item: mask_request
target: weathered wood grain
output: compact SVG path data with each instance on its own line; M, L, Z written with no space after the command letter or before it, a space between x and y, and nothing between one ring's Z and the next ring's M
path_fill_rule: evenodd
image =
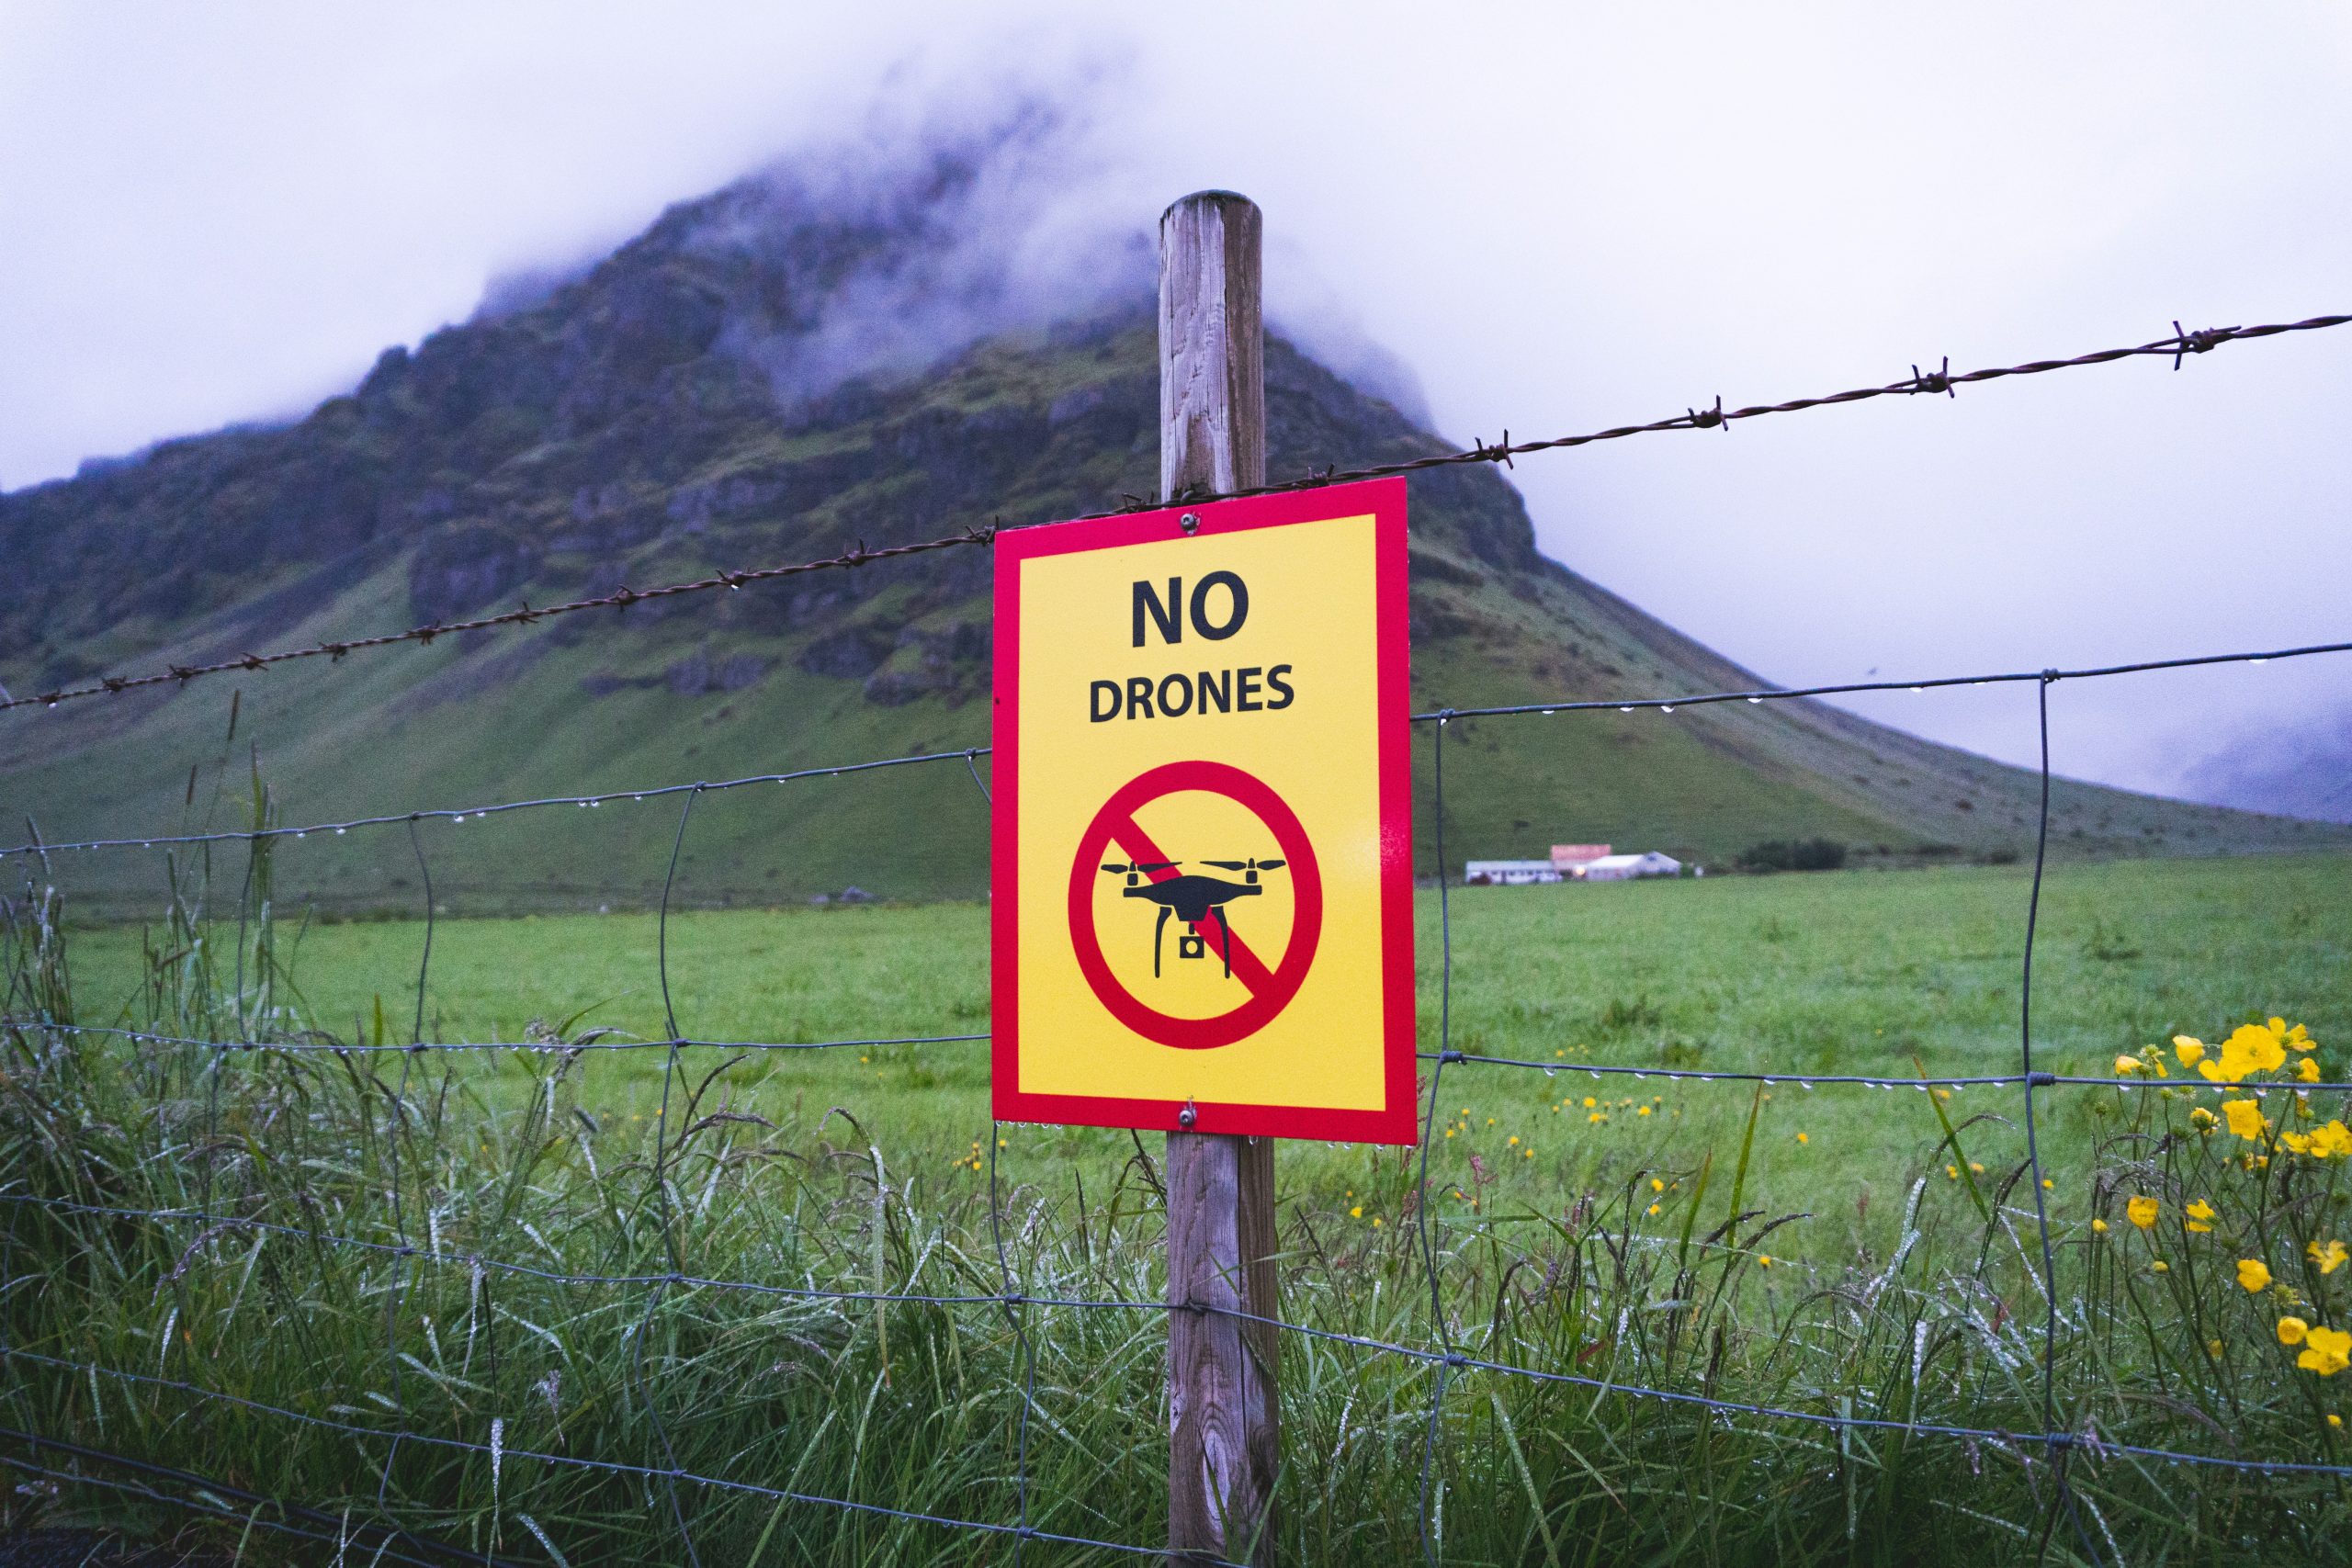
M1162 496L1172 502L1187 490L1227 491L1262 485L1266 474L1261 265L1262 218L1255 204L1233 193L1212 191L1188 196L1166 209L1160 226L1159 345Z
M1277 1331L1219 1314L1184 1310L1202 1305L1277 1317L1272 1146L1269 1139L1170 1133L1167 1150L1170 1391L1170 1546L1174 1562L1207 1556L1267 1563L1274 1478L1279 1465ZM1265 462L1261 213L1245 197L1204 191L1173 204L1161 218L1159 338L1162 493L1171 502L1190 491L1247 488L1264 482Z

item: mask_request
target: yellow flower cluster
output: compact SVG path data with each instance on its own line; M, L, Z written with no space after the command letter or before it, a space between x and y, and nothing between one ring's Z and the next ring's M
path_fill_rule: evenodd
M2275 1015L2263 1023L2240 1026L2223 1042L2217 1055L2200 1041L2187 1035L2175 1036L2173 1043L2179 1060L2211 1083L2237 1084L2253 1074L2278 1071L2290 1051L2303 1055L2297 1072L2303 1081L2317 1081L2316 1045L2302 1024L2290 1025Z
M2286 1316L2278 1320L2276 1332L2282 1346L2302 1348L2297 1359L2297 1365L2322 1377L2330 1377L2352 1365L2352 1333L2312 1325L2299 1317Z
M2352 1156L2352 1130L2340 1120L2332 1120L2307 1134L2290 1132L2280 1134L2280 1141L2293 1152L2319 1159Z

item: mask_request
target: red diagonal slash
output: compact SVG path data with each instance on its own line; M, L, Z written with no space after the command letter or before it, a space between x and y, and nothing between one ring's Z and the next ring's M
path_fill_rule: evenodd
M1232 926L1229 914L1227 919L1227 931L1230 932L1230 964L1233 974L1254 995L1263 991L1272 978L1271 971ZM1171 858L1162 852L1131 814L1111 824L1111 835L1132 863L1167 863ZM1213 931L1208 922L1190 922L1191 930L1208 942L1213 951L1221 951L1226 933ZM1180 874L1171 863L1145 874L1155 884L1173 879Z

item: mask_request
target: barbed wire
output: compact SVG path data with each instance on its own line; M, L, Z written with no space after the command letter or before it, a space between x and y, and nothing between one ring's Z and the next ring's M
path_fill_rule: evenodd
M1475 442L1469 448L1390 463L1313 469L1301 479L1222 491L1194 489L1169 498L1173 505L1295 491L1464 465L1512 465L1514 457L1652 434L1714 429L1752 419L1894 396L1955 395L1961 386L2148 356L2171 357L2177 371L2186 355L2205 354L2223 344L2331 328L2352 322L2352 313L2263 325L2184 331L2177 321L2173 335L2137 345L1955 373L1943 367L1884 384L1725 410L1719 395L1711 407L1650 422L1530 441ZM82 686L62 687L27 696L0 698L0 711L34 706L52 708L67 701L166 685L182 686L198 678L239 671L260 672L283 663L323 657L338 662L352 652L403 644L427 646L442 637L523 625L597 609L623 610L642 602L689 595L960 547L989 546L1003 528L1019 525L995 520L955 535L873 549L862 544L838 555L788 564L720 571L701 578L638 591L625 586L609 593L452 622L436 621L397 632L186 665L141 675L106 675ZM1089 521L1146 508L1140 503L1054 521Z

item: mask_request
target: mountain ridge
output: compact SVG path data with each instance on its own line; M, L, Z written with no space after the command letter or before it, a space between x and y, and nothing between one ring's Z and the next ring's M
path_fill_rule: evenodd
M288 424L172 439L96 472L0 496L0 550L26 565L27 591L0 604L0 674L23 692L107 671L395 630L526 600L545 602L947 534L1001 517L1027 522L1098 511L1155 484L1158 396L1146 250L1117 237L1096 244L1072 310L1038 322L1035 291L967 220L1004 186L990 146L944 149L892 186L836 201L787 176L746 181L669 211L584 272L383 355L357 385ZM845 762L986 743L989 552L975 547L437 640L431 647L95 700L0 727L0 791L54 840L133 821L145 832L228 809L256 767L301 818ZM1808 702L1678 713L1466 721L1449 727L1448 854L1540 853L1555 838L1635 842L1720 864L1760 839L1835 836L1868 862L2012 857L2029 843L2032 776ZM1412 475L1412 624L1417 706L1611 698L1769 683L1541 554L1518 492L1488 468ZM897 780L868 803L742 821L715 803L684 858L693 898L799 897L851 882L894 897L976 896L987 886L978 793ZM1267 349L1270 473L1406 459L1446 450L1440 439L1273 333ZM2061 848L2106 853L2319 847L2345 840L2333 830L2062 782L2052 799ZM662 830L584 863L554 829L501 824L502 857L435 880L478 904L562 905L598 881L581 865L642 863ZM304 892L356 906L409 896L404 857L340 843L306 849ZM153 872L107 869L89 884L104 898L154 886ZM952 827L952 851L904 840L906 820Z

